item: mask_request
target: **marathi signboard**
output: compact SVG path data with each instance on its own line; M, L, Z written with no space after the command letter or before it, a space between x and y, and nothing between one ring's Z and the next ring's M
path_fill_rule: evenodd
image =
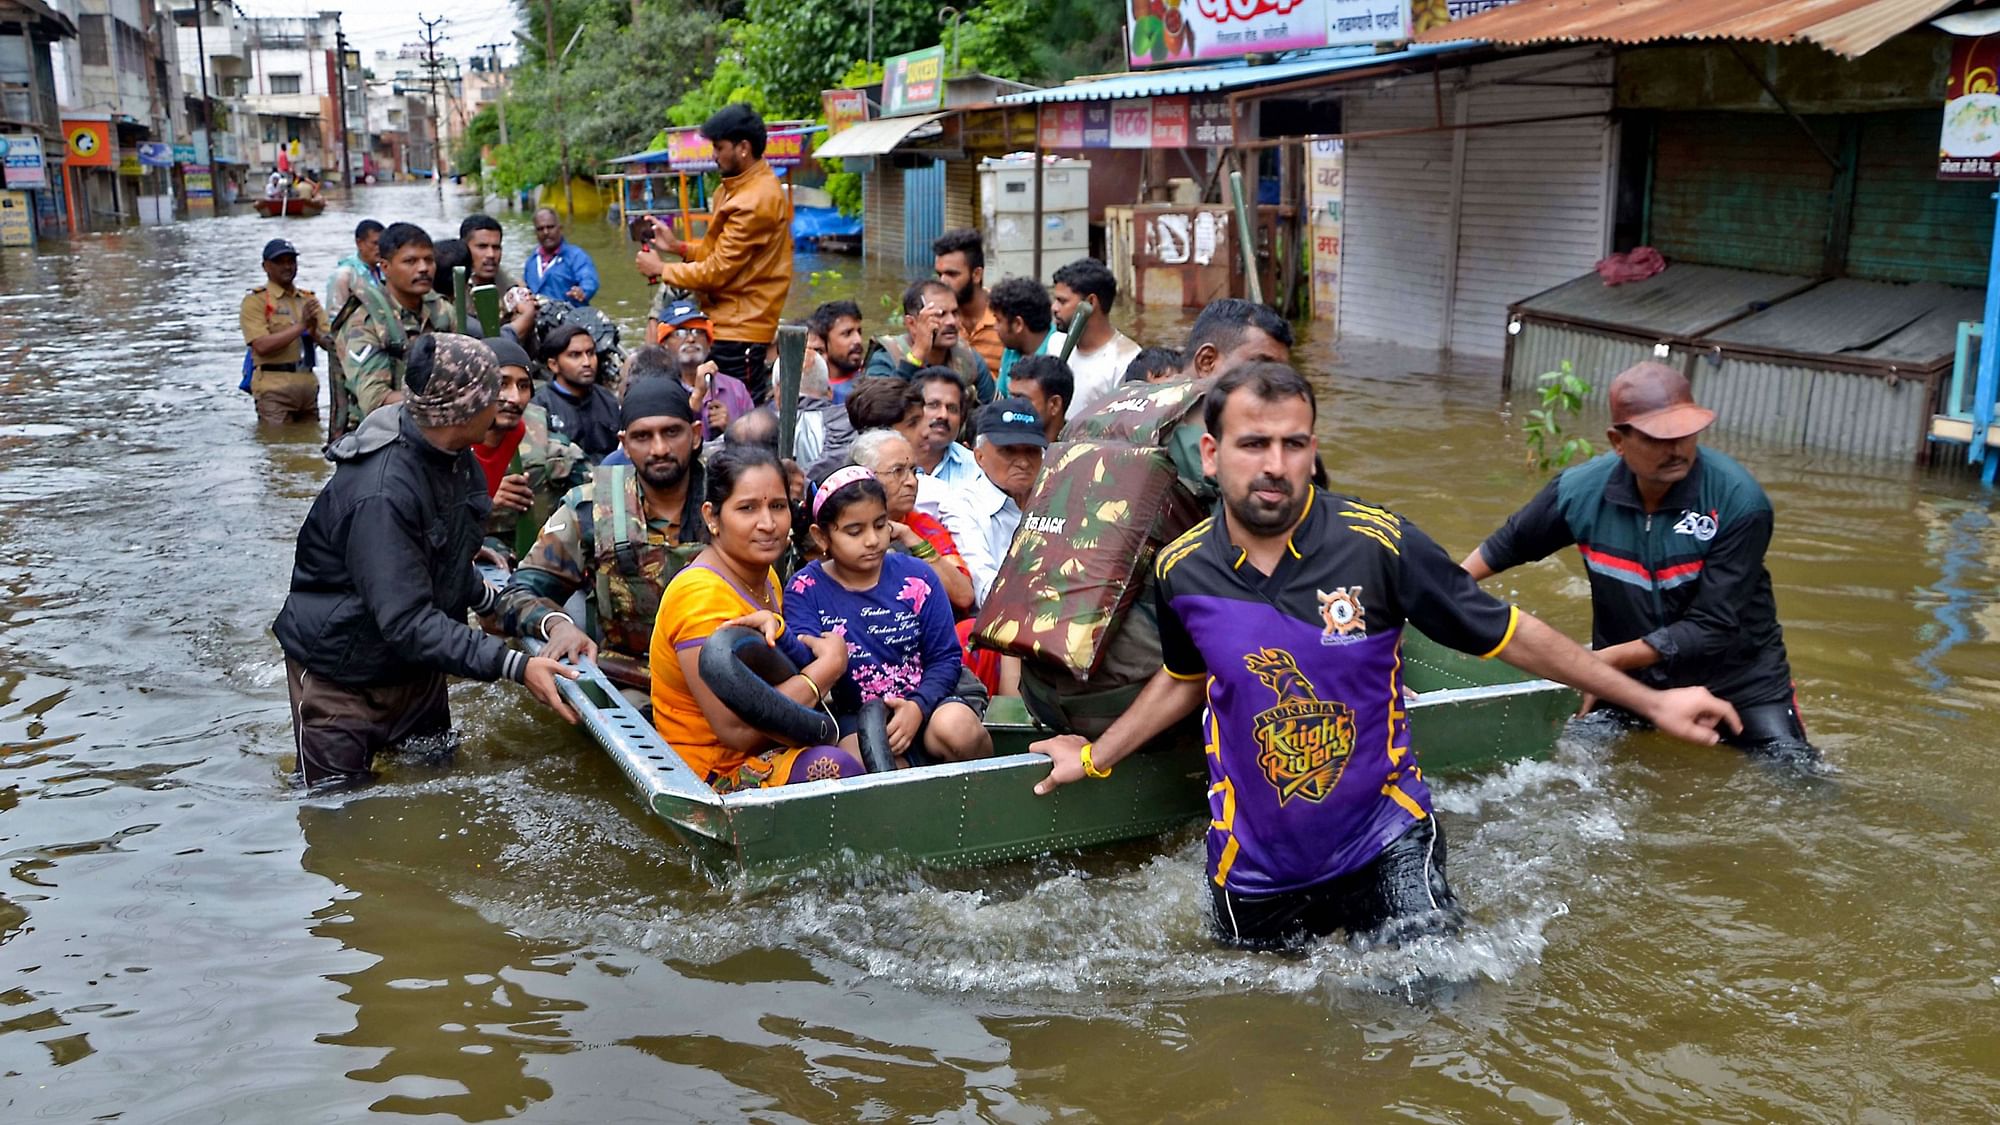
M692 173L718 171L718 165L714 159L712 142L700 135L698 128L684 128L665 131L664 163L670 171ZM771 122L764 158L773 168L795 168L803 162L806 150L806 135L800 131L807 123L795 121ZM642 167L655 167L655 161L649 158Z
M1144 149L1230 146L1236 140L1227 102L1220 98L1173 95L1097 102L1043 104L1039 116L1039 133L1044 149Z
M213 200L213 180L209 165L191 164L183 164L185 193L190 201L203 200Z
M836 135L853 125L868 120L868 103L865 91L848 89L822 91L822 108L829 136Z
M1993 179L2000 176L2000 35L1974 38L1955 37L1947 83L1939 159L1939 179Z
M114 163L109 120L82 120L64 119L63 129L66 140L66 161L70 167L112 167Z
M31 247L35 245L34 210L27 194L22 191L0 191L0 246L13 247Z
M1140 67L1236 57L1251 53L1293 51L1335 45L1356 45L1407 39L1420 32L1506 4L1514 0L1130 0L1127 36L1129 66Z
M889 58L885 63L885 75L883 87L883 113L884 117L941 108L944 100L944 48L940 45Z
M40 137L30 134L11 134L0 137L0 158L4 158L4 187L9 189L24 188L41 188L47 186L47 170Z
M1314 317L1329 322L1337 335L1341 271L1340 267L1344 216L1344 146L1341 140L1321 140L1310 143L1307 151L1308 201L1311 218L1311 288Z

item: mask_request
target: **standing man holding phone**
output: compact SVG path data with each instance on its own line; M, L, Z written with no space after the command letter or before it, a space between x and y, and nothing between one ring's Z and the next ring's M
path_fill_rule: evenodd
M772 393L768 354L792 280L791 210L776 176L763 158L768 137L763 119L745 103L733 103L716 112L699 129L711 143L722 178L705 235L699 243L676 239L666 225L655 220L653 241L639 252L636 265L657 283L693 292L715 327L713 357L722 372L742 381L759 405L769 401ZM660 254L678 255L686 261L665 265Z

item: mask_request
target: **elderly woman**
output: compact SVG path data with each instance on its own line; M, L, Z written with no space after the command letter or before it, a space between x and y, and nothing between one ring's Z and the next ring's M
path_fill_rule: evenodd
M892 429L873 429L855 437L851 453L853 463L873 472L885 491L895 547L924 561L933 570L955 616L968 616L974 608L974 591L968 569L949 531L937 519L917 509L920 482L914 452L908 440ZM921 478L937 488L946 487L932 478Z
M839 636L797 638L783 631L780 582L773 566L791 543L792 502L784 471L774 453L759 444L728 447L706 466L706 501L702 510L711 544L675 576L663 595L650 647L654 725L697 775L720 792L862 773L862 763L835 747L788 748L738 715L700 676L699 657L704 641L725 624L760 628L801 671L775 689L802 706L814 707L846 673L848 654Z

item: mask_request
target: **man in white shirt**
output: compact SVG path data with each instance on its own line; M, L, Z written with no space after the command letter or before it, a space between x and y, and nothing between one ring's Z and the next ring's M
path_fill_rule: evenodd
M1041 419L1024 398L1002 398L981 408L976 418L975 460L981 473L944 500L938 517L950 532L971 575L977 601L983 602L995 581L1041 471L1044 452L1048 444Z
M965 385L949 367L925 367L912 378L921 392L924 409L922 439L915 449L919 470L951 490L959 489L981 474L971 452L958 441L965 416Z
M1116 391L1126 370L1142 347L1113 327L1109 315L1117 296L1115 276L1103 262L1093 258L1083 258L1067 264L1055 272L1050 292L1057 322L1071 325L1079 307L1087 304L1092 310L1067 361L1074 380L1075 398L1069 403L1069 417L1087 415Z

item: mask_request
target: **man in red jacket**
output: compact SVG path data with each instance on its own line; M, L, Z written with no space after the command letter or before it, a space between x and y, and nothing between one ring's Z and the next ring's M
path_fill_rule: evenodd
M693 292L716 328L712 357L722 372L741 380L759 405L771 399L768 354L792 279L791 207L774 172L763 159L768 134L762 118L745 103L733 103L716 112L699 129L711 143L723 181L712 202L711 219L699 244L678 240L656 218L654 240L638 253L637 266L659 283ZM662 264L659 253L675 254L687 260L676 264Z

